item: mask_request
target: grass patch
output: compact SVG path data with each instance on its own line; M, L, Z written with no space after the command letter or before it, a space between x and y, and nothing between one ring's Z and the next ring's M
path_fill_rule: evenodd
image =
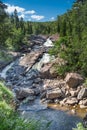
M83 123L78 123L77 126L77 128L72 129L75 130L87 130L87 128L84 128L82 124Z
M0 130L40 130L40 123L38 121L34 121L26 120L20 117L18 113L16 112L15 111L12 106L13 97L14 97L12 92L7 88L6 88L2 82L0 82Z

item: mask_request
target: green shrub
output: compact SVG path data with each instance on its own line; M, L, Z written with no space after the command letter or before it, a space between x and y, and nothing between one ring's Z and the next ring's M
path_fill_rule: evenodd
M13 107L12 108L13 94L8 88L5 87L3 83L0 82L0 130L38 130L40 129L40 125L39 121L30 120L26 120L20 117L20 115L16 112L15 111Z
M78 123L77 126L77 128L72 129L75 130L87 130L87 128L84 128L82 124L83 123Z

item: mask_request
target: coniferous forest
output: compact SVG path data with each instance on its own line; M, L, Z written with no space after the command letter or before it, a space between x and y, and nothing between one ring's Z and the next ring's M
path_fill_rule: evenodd
M32 34L39 35L37 34L42 34L49 35L57 33L60 35L60 39L55 43L55 47L51 50L51 53L56 55L59 53L60 53L60 57L67 61L66 66L62 71L62 69L58 70L61 74L66 72L67 71L79 71L77 72L84 74L82 75L87 75L87 68L86 70L87 62L86 64L87 58L86 54L87 46L86 42L87 40L87 1L85 0L78 0L73 4L72 9L69 10L64 14L60 16L57 16L57 17L56 21L50 22L27 22L29 21L25 22L22 17L19 19L17 14L17 10L14 11L14 15L13 13L11 16L5 12L6 6L4 3L0 2L0 47L3 48L3 47L6 48L14 50L16 50L20 49L22 45L29 44L28 40L30 35ZM64 45L65 47L65 48L61 50L61 45Z
M57 77L62 77L63 79L66 75L66 74L70 72L75 73L73 72L80 74L84 79L84 83L87 87L87 0L76 0L74 1L71 9L67 10L64 14L56 16L56 20L53 21L41 22L26 21L22 18L23 17L19 18L18 13L16 9L15 8L14 13L10 14L9 15L6 11L7 5L0 0L0 64L1 66L3 60L9 63L13 61L12 57L6 52L8 52L12 51L13 52L20 52L22 55L22 50L25 48L29 48L31 45L30 40L32 36L37 36L42 35L48 37L52 35L58 35L58 40L56 40L53 44L55 45L50 48L48 52L50 56L55 56L55 59L59 58L63 60L63 64L59 65L56 61L53 65L53 66L57 75ZM9 88L4 85L5 84L5 80L4 79L0 77L0 126L0 130L40 130L40 122L36 121L26 121L20 117L19 118L19 113L17 113L14 101L14 95L11 90L12 90L12 88L8 89ZM87 124L85 128L83 127L82 123L80 123L76 126L78 127L72 130L87 130ZM49 126L50 126L51 122L48 122L44 128L44 129L48 130ZM19 75L22 75L18 77L20 77L25 76L24 78L26 79L26 73L28 72L26 72ZM85 96L86 98L84 99L87 103L87 96ZM35 52L32 56L31 53L31 60L34 54L35 56ZM86 89L86 94L84 95L87 95L87 88ZM37 59L41 58L39 54L39 58ZM44 95L46 96L46 92ZM5 66L8 65L7 63ZM86 118L86 124L87 120ZM52 80L53 76L51 79ZM87 113L87 108L86 111Z

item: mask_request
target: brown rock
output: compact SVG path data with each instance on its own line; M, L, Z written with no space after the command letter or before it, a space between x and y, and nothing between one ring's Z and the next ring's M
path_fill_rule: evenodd
M44 82L44 88L45 90L57 88L61 88L61 90L65 92L65 88L66 84L65 81L56 79L48 79L44 80L43 84Z
M53 90L48 90L46 96L47 99L53 99L62 97L62 93L61 89L57 89Z
M74 88L75 88L83 82L83 78L81 77L82 76L76 73L68 73L65 79L65 80L69 87Z
M42 55L43 51L39 51L37 52L33 52L29 53L26 55L21 59L20 58L19 65L26 67L27 67L27 70L25 71L27 71L31 68L41 55Z
M77 98L69 98L68 100L67 98L66 104L70 105L74 105L78 103L78 102Z

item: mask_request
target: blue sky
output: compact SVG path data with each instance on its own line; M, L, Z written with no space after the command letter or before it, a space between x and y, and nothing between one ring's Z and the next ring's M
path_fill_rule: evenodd
M66 12L68 8L69 9L70 9L72 5L72 3L76 0L4 0L2 1L8 5L8 7L6 11L10 13L10 14L13 13L14 9L16 8L18 12L19 17L23 17L25 19L23 20L34 21L46 21L55 20L58 14L59 15L60 15Z

